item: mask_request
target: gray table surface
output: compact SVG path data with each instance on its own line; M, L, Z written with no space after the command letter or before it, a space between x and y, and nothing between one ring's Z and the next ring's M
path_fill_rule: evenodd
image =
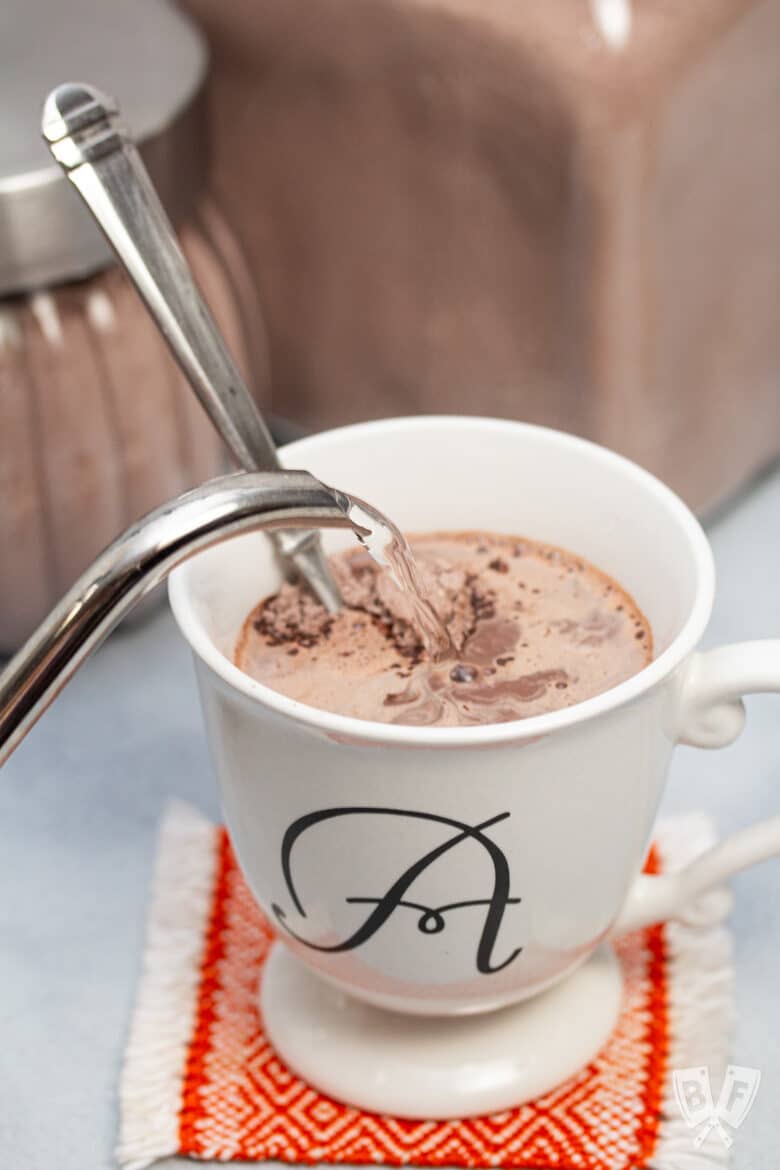
M71 684L3 771L0 799L0 1170L110 1170L117 1130L117 1080L138 974L156 832L165 803L174 795L192 802L216 819L218 811L188 653L164 609L143 624L116 634ZM736 948L738 1020L732 1060L762 1069L763 1082L754 1108L736 1137L735 1170L764 1170L780 1164L780 866L771 861L737 878L732 925ZM719 593L707 643L780 634L780 469L765 478L711 526L719 576ZM748 730L734 746L715 754L682 748L676 755L664 811L711 810L722 833L778 811L780 799L780 708L776 697L750 698Z

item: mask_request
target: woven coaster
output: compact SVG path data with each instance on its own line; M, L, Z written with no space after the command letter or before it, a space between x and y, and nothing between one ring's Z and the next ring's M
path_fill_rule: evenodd
M419 1122L362 1113L323 1096L293 1075L275 1054L264 1035L258 1005L258 986L274 932L254 902L236 864L225 830L209 822L189 806L177 803L168 810L161 832L141 982L121 1079L119 1163L128 1170L140 1170L158 1158L178 1154L206 1160L499 1167L559 1170L707 1170L727 1164L726 1152L713 1136L699 1152L674 1100L672 1070L706 1065L717 1082L725 1072L732 1015L732 974L729 935L720 923L691 926L676 923L642 929L614 943L625 981L624 1005L615 1031L598 1057L565 1084L536 1101L502 1113L461 1121ZM646 867L655 873L677 869L714 842L712 828L705 818L693 816L661 823Z

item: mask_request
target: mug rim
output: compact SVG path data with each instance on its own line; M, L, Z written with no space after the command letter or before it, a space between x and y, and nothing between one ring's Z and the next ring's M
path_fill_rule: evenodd
M653 474L627 458L599 444L561 430L523 422L479 416L451 415L418 415L375 420L332 428L284 445L285 466L289 466L288 453L297 458L300 452L344 433L370 435L379 430L403 431L424 425L458 429L478 426L540 435L572 450L585 449L617 468L651 493L681 525L691 547L696 575L693 604L678 633L663 652L640 671L602 693L559 710L512 721L465 726L423 727L366 720L320 709L290 698L248 676L217 648L196 613L189 594L189 576L199 556L188 559L170 575L168 583L169 604L180 631L194 652L223 682L258 706L340 741L391 746L445 748L489 746L532 740L608 713L636 700L671 675L696 647L710 618L716 580L711 546L698 520L678 495Z

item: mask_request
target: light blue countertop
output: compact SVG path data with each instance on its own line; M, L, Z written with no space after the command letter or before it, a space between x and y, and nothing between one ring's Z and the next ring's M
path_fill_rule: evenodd
M3 771L0 803L0 1170L109 1170L114 1167L119 1066L137 983L156 833L164 806L173 795L191 801L215 819L219 815L188 653L163 608L144 623L118 633L77 676ZM755 1106L735 1138L735 1170L766 1170L780 1161L780 865L770 862L738 877L732 926L736 950L738 1021L732 1061L762 1069L763 1081ZM776 470L710 527L719 573L719 593L706 644L780 634L780 470ZM663 811L709 810L722 834L780 810L780 699L764 696L748 699L748 728L736 745L715 754L683 748L677 752Z

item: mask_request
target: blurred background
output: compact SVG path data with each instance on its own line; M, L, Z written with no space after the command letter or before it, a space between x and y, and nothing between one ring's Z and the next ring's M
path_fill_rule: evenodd
M87 80L116 95L163 196L200 283L278 436L379 416L435 411L497 415L560 427L614 447L657 473L704 513L727 500L780 450L780 272L779 3L775 0L544 0L308 0L190 0L181 8L163 1L6 0L0 19L0 485L0 647L10 651L99 548L133 517L220 468L224 455L130 288L39 139L40 105L49 88L65 79Z

